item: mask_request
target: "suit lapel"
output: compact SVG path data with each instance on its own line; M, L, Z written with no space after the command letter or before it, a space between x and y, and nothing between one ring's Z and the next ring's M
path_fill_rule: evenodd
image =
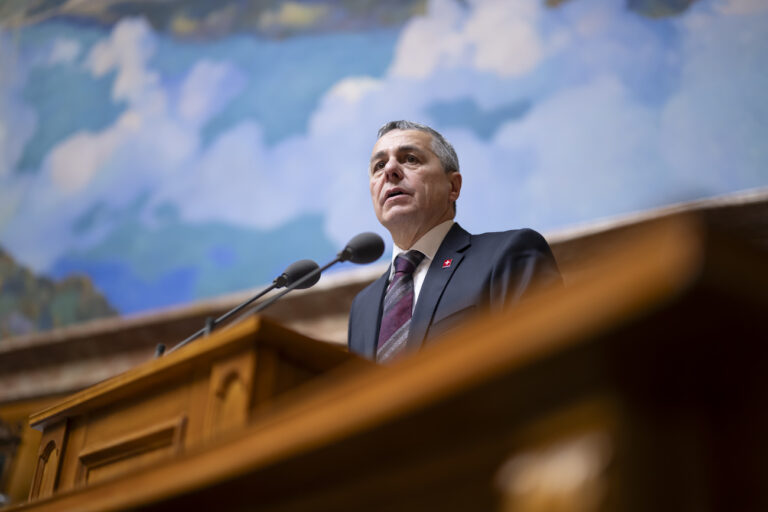
M362 348L365 356L375 361L376 348L379 334L384 295L390 271L389 268L378 280L373 283L370 289L370 297L371 307L362 308L362 317L360 325L364 326L362 333Z
M470 245L470 234L456 223L449 231L439 248L429 268L421 289L411 322L409 337L409 345L415 348L421 346L445 288L462 259L464 255L462 251ZM450 259L450 266L443 268L443 263Z

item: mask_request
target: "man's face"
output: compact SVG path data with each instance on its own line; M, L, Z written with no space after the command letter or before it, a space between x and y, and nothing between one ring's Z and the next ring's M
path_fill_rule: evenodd
M370 191L375 213L380 223L390 231L398 244L396 232L404 230L419 237L436 225L455 216L452 204L458 198L461 186L461 175L457 172L446 173L436 154L432 150L432 134L418 130L392 130L381 137L374 146L369 169Z

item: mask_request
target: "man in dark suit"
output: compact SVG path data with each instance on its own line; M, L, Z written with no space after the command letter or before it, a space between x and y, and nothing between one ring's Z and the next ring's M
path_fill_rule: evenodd
M423 344L452 328L482 308L498 309L522 299L534 288L561 282L560 274L548 244L540 234L530 229L472 235L453 221L462 181L455 149L437 132L427 126L407 121L392 121L379 130L369 167L370 189L374 210L379 221L390 232L393 242L393 263L385 274L358 294L351 307L348 342L350 351L380 362L390 362L418 349Z

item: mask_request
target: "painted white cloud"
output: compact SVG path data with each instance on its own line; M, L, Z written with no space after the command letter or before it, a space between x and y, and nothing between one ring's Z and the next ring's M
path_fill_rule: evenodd
M341 142L344 132L366 127L368 136L344 146L366 156L373 142L374 126L388 119L409 118L430 122L428 108L435 102L471 97L477 104L493 107L515 99L526 99L525 90L538 99L524 119L508 122L491 141L481 140L466 128L443 129L459 151L466 182L459 204L459 221L476 230L501 229L527 224L544 229L663 204L671 201L768 184L766 134L766 77L755 72L768 45L766 17L735 21L705 13L712 10L705 2L672 23L678 30L682 47L671 46L649 29L648 22L618 6L609 9L600 1L569 2L558 10L558 20L524 38L535 57L529 61L513 59L514 42L494 29L496 19L513 28L515 19L530 28L536 28L540 2L472 2L466 14L453 2L432 2L426 17L414 19L403 31L389 75L359 97L351 98L329 95L313 117L313 130L329 141ZM327 205L329 233L340 241L356 222L355 214L370 208L363 181L351 166L340 166L346 186L347 201ZM636 92L633 82L658 79L654 73L679 73L679 81L670 79L669 92L653 92L652 101ZM550 62L561 63L546 71L542 96L537 97L535 88L515 79L514 62L522 75ZM474 44L484 36L501 47L480 60L482 44ZM491 85L482 72L490 70L507 82L506 90ZM664 63L680 62L680 67L658 67ZM339 194L346 189L339 181Z
M15 172L25 146L33 135L37 126L37 115L23 100L23 90L27 72L25 65L18 57L16 44L11 36L0 29L0 236L8 225L18 218L18 213L30 190L28 176Z
M177 206L183 219L192 222L202 222L213 219L239 225L246 225L258 228L271 228L289 220L298 213L312 208L311 202L302 199L312 195L312 183L306 179L307 169L293 166L288 158L275 158L278 150L265 148L260 127L253 122L244 122L223 134L205 150L200 152L176 178L162 181L155 192L154 202L160 204L169 201ZM290 148L291 153L307 149L302 145L297 148ZM291 146L291 141L284 141L283 146Z
M511 151L511 162L526 162L525 154L530 154L529 168L519 169L516 178L508 183L520 213L530 212L528 222L555 224L586 220L646 204L652 204L656 195L667 188L669 177L658 156L659 146L657 116L652 110L632 100L631 94L615 76L602 76L581 87L569 89L536 106L536 110L522 122L508 123L497 133L494 144Z
M382 85L382 81L369 77L364 76L360 77L350 77L343 79L332 87L327 94L328 97L338 97L347 102L352 103L357 102L363 98L366 94L380 89Z
M187 161L193 157L199 144L197 130L189 122L174 115L166 92L160 85L157 74L147 66L154 42L151 31L144 21L129 19L116 25L109 37L95 44L87 58L87 65L97 77L112 70L117 71L112 98L128 100L129 107L109 126L100 131L75 133L55 146L46 157L37 175L27 184L35 193L35 200L19 203L13 219L2 233L2 240L25 262L38 270L44 270L58 255L76 246L98 241L98 237L108 233L109 226L103 226L89 238L74 234L71 228L75 220L95 204L103 203L112 208L123 208L165 180L178 179Z
M245 76L229 63L203 60L195 64L182 86L178 103L179 117L183 120L201 126L233 98L236 94L240 92L245 84Z
M147 68L146 61L154 51L155 41L150 27L146 21L140 18L124 19L116 24L109 38L101 41L92 47L86 60L86 65L95 76L100 77L113 70L117 72L112 92L113 100L137 100L148 88L158 84L158 75Z
M502 76L519 76L531 71L543 57L543 44L539 34L538 19L540 15L540 2L509 2L505 0L474 1L474 9L465 26L464 31L467 46L474 46L473 64L476 69L484 71L494 72Z
M55 185L65 195L71 195L82 191L90 182L104 164L111 156L119 140L116 132L109 132L97 136L87 133L80 133L72 136L55 148L50 155L51 176Z
M48 61L51 64L67 64L76 60L79 56L82 50L79 42L73 39L61 38L57 38L54 42L52 46Z
M96 134L84 132L76 133L55 147L51 152L45 166L50 175L52 183L64 196L70 196L81 192L87 188L101 170L112 160L117 149L128 140L135 139L140 135L143 125L140 113L129 110L119 117L116 123L108 129Z
M405 118L430 122L433 104L470 98L484 110L528 99L533 105L523 118L506 121L490 140L481 138L465 126L440 127L457 148L465 175L458 220L474 231L525 226L546 229L581 220L649 207L697 191L720 193L766 181L765 77L759 76L768 19L761 13L741 19L713 14L712 2L698 1L684 17L665 22L676 35L673 45L647 28L649 21L598 0L564 2L553 19L543 12L540 0L469 2L466 8L451 0L433 0L425 16L413 19L402 31L390 70L385 77L343 77L329 90L310 117L305 133L268 145L257 121L243 121L204 146L199 131L241 87L239 71L227 62L200 61L175 89L160 82L158 73L148 65L155 39L145 22L127 19L116 26L110 36L94 46L86 60L96 77L114 70L117 74L112 97L128 101L128 109L114 124L98 132L76 134L53 149L35 186L36 196L16 218L24 221L2 235L23 252L22 258L43 268L62 251L83 240L68 235L71 222L97 200L125 206L150 191L149 208L171 202L185 221L196 222L216 220L263 229L275 228L303 213L322 212L327 235L340 245L358 231L381 230L372 214L368 190L367 163L377 128L387 120ZM665 82L650 98L637 94L636 81ZM31 235L24 226L44 226ZM670 60L679 66L655 67Z
M505 0L472 1L466 10L453 0L431 0L429 4L427 14L410 22L405 28L398 44L394 61L390 70L393 75L414 78L425 78L440 69L451 69L467 67L504 76L519 76L532 70L542 59L545 49L537 25L541 8L539 3L527 1L510 2Z
M768 8L763 13L740 17L724 17L701 12L687 24L682 41L681 76L682 83L676 93L671 96L661 112L661 129L665 140L670 142L663 147L663 154L670 168L687 182L715 191L728 187L744 188L754 186L757 181L768 185L768 147L764 142L766 135L768 76L763 70L768 42Z
M19 61L16 46L11 35L0 30L0 177L11 175L23 151L25 145L34 132L37 120L34 111L25 104L22 95L27 73L23 62Z
M163 87L157 72L148 65L155 42L151 30L144 21L129 19L118 23L107 38L95 44L86 59L87 66L97 77L114 70L113 98L127 101L128 107L112 124L99 131L75 133L55 146L47 156L32 185L37 201L24 203L15 214L17 222L2 233L3 241L12 246L22 259L34 268L44 270L61 253L93 243L109 233L109 216L88 234L74 234L70 226L94 204L104 204L111 212L127 207L149 193L149 210L167 199L177 204L183 218L194 221L214 218L231 222L269 225L286 220L299 207L281 199L279 184L274 181L273 169L258 151L261 141L260 130L251 123L236 127L208 147L202 147L200 133L203 124L219 111L243 87L244 77L234 66L225 62L202 61L197 63L182 80L178 90ZM254 207L264 204L274 216L254 214ZM277 174L286 184L297 181L295 174ZM257 173L259 164L268 175ZM23 228L31 225L38 226L34 231Z
M744 15L754 14L768 11L768 4L763 0L721 0L717 5L718 11L725 14Z
M452 0L430 0L427 15L411 20L402 31L396 50L395 57L390 69L392 75L405 77L424 78L432 74L438 67L448 65L456 66L464 59L465 43L459 30L467 13Z

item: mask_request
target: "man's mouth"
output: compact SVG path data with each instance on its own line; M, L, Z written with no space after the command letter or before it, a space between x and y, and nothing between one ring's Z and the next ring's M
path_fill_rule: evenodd
M406 195L405 192L399 189L392 189L386 193L384 201L385 202L390 199L397 196Z

